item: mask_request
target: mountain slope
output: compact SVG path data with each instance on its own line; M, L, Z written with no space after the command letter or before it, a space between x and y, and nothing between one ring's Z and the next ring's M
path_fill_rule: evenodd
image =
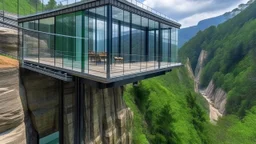
M247 2L249 3L239 5L238 8L235 9L230 12L228 12L222 15L215 17L207 19L201 21L195 26L193 26L185 28L179 30L179 48L180 48L193 37L200 31L202 31L210 27L211 26L217 26L222 23L232 18L244 10L251 4L255 1L253 0L251 0Z
M202 110L207 108L207 102L201 97L200 97L194 92L192 80L188 76L188 74L185 68L179 68L163 76L142 81L137 88L130 85L126 87L126 91L124 95L125 102L131 109L134 113L134 118L132 130L133 130L133 144L145 144L150 143L155 144L162 143L160 144L175 143L206 143L208 139L204 132L204 125L207 125L207 120L208 122L206 111Z
M218 121L217 126L209 126L209 135L211 143L255 143L256 139L255 128L256 122L255 120L256 114L255 110L256 106L256 43L256 2L254 2L245 10L233 18L220 25L217 27L212 26L204 31L200 32L180 49L180 54L185 62L187 56L190 60L193 71L196 69L197 61L201 51L203 50L207 52L207 57L203 64L203 70L200 76L201 77L200 86L202 90L212 81L216 87L224 90L227 94L226 112L224 117Z

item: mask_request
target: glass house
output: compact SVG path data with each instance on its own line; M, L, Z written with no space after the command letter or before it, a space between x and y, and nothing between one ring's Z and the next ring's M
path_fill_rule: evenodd
M66 7L25 16L19 18L19 26L24 28L20 30L20 53L23 64L30 63L37 65L47 67L57 70L66 72L70 74L98 81L108 82L112 80L151 74L163 71L169 71L175 67L180 66L178 55L178 31L180 24L134 1L118 0L92 0L90 1L82 1L78 3L74 3Z

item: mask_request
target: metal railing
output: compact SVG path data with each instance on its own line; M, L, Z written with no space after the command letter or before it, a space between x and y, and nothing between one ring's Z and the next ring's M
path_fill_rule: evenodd
M47 65L61 69L66 70L87 74L103 78L107 78L107 66L110 70L110 78L122 77L123 76L131 75L163 69L171 67L175 67L180 65L182 65L170 57L164 56L160 57L156 56L152 56L133 54L110 54L110 60L107 53L101 56L101 52L96 53L92 55L91 53L78 53L67 51L61 51L55 50L51 48L32 48L22 47L22 60ZM110 65L106 65L108 61L110 61Z
M15 0L17 1L17 13L18 17L22 17L30 15L38 14L46 12L64 8L70 7L74 5L77 5L88 2L93 0L56 0L56 4L54 5L48 5L49 0L39 0L39 2L35 3L29 2L28 1L29 5L24 3L24 4L19 2L19 0ZM139 7L143 9L153 13L161 17L174 22L178 22L177 21L171 18L166 15L161 13L154 9L136 0L119 0L122 1L126 1ZM5 5L5 1L7 0L0 0L0 3L2 3L2 10L7 10Z
M3 22L4 22L8 24L14 25L18 25L17 16L17 15L7 12L6 11L0 10L0 21ZM0 25L1 27L12 28L13 30L13 27L7 25L1 24Z
M171 18L166 15L161 13L150 7L144 4L143 3L136 0L124 0L135 5L142 8L155 14L162 17L172 21L174 22L178 22L177 21Z

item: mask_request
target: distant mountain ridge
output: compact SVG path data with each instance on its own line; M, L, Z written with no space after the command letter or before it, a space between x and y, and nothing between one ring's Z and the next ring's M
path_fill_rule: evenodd
M241 4L235 9L222 15L215 17L207 19L201 21L195 26L193 26L185 28L179 30L179 48L180 48L193 37L200 31L202 31L210 27L211 26L216 26L232 18L237 15L244 10L256 0L250 0L245 4Z

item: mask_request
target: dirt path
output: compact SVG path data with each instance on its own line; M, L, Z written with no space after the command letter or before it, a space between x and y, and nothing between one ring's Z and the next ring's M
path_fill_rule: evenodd
M217 121L219 117L222 117L222 114L217 110L219 109L216 109L213 105L212 101L205 95L204 91L200 91L201 95L206 99L209 105L209 110L210 112L209 113L210 121L215 124L216 124L216 120Z

